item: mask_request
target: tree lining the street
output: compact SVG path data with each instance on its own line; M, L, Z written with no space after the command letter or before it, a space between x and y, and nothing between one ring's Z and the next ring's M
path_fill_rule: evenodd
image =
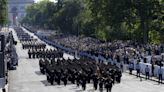
M60 0L56 3L51 2L47 0L40 2L32 5L27 8L27 15L23 20L24 23L37 27L45 29L50 29L57 30L63 33L70 34L78 35L82 35L94 37L104 41L123 40L131 40L136 41L142 43L157 43L164 42L164 35L163 37L164 31L164 8L163 0Z
M5 25L6 23L7 25L7 0L0 0L0 27Z

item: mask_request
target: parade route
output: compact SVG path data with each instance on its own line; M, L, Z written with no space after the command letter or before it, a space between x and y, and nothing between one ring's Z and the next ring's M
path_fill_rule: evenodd
M17 39L18 43L16 46L16 50L18 54L19 61L18 62L18 66L16 70L10 71L9 72L9 92L98 92L100 90L94 91L93 86L92 84L87 84L86 90L84 91L83 91L81 87L75 87L77 86L73 84L69 84L65 87L64 85L50 85L46 80L46 76L41 74L39 70L39 64L38 59L28 59L28 57L27 50L23 50L21 46L21 44L18 40L17 35L16 37L15 31L12 30L14 29L9 29L13 31L13 35L16 41ZM147 81L144 78L143 81L140 81L140 79L126 73L123 73L122 80L120 84L115 84L113 87L112 92L163 92L164 88L164 85L158 85L158 83L157 82ZM66 58L71 57L70 55L66 54L64 54L65 59ZM47 45L48 48L54 48L52 47ZM34 36L33 34L29 32L29 34ZM105 92L106 92L106 90L102 91Z
M88 0L0 0L0 76L0 92L164 92L164 0Z

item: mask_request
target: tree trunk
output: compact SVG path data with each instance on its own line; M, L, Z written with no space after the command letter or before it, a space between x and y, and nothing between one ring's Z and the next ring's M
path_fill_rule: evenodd
M147 20L144 24L144 44L147 44L149 40L149 31L148 22Z
M141 29L143 33L142 38L143 36L142 40L143 39L142 43L143 41L143 44L147 44L148 42L148 37L149 39L148 35L149 37L148 32L148 22L141 21Z

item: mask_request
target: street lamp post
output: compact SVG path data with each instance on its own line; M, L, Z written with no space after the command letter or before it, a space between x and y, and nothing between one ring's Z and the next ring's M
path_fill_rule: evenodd
M5 87L6 82L5 79L5 68L4 55L4 48L5 44L4 46L5 41L4 43L5 39L4 35L0 35L0 88L2 88L2 92L6 92Z

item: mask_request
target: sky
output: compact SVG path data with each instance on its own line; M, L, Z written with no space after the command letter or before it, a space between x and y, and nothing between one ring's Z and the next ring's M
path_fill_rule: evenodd
M36 2L43 1L41 0L33 0ZM49 0L55 2L58 0Z

